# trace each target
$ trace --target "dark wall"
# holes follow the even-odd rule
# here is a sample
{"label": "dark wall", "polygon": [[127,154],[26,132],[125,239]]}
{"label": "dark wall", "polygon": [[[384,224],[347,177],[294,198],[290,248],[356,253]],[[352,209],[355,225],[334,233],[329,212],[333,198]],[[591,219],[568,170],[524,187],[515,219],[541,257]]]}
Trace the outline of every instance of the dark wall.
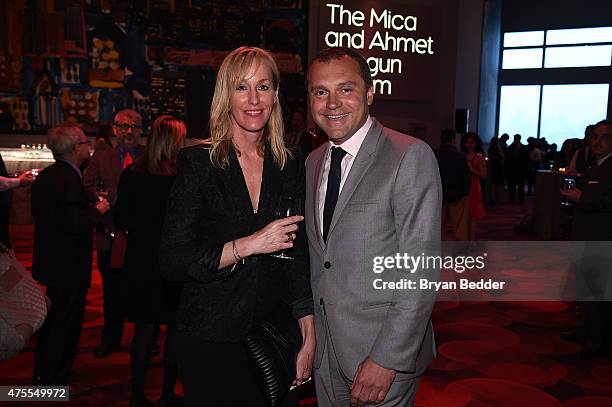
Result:
{"label": "dark wall", "polygon": [[[409,91],[403,100],[390,100],[376,97],[370,113],[385,125],[423,139],[433,145],[437,145],[441,128],[454,127],[455,108],[470,108],[473,113],[477,112],[479,70],[480,62],[476,51],[476,60],[462,61],[463,68],[474,67],[476,73],[467,79],[463,76],[459,77],[457,68],[459,43],[463,40],[463,45],[480,49],[480,23],[474,35],[472,24],[461,24],[460,15],[467,14],[460,7],[476,7],[477,21],[482,14],[482,1],[432,0],[408,0],[398,1],[388,0],[384,2],[372,2],[378,4],[399,4],[407,10],[421,6],[432,7],[437,10],[438,35],[436,43],[436,52],[439,58],[439,63],[429,82],[421,84],[437,89],[434,95],[425,99],[413,99]],[[318,50],[319,37],[324,34],[314,16],[318,15],[319,7],[325,7],[326,2],[319,0],[310,0],[309,5],[309,55],[310,59]],[[456,106],[456,95],[458,83],[461,87],[461,106]],[[469,30],[469,34],[465,36],[459,35],[460,30]],[[350,7],[351,1],[336,1]],[[476,95],[471,95],[469,90],[473,90]]]}
{"label": "dark wall", "polygon": [[575,28],[593,26],[608,26],[612,24],[612,1],[608,0],[521,0],[503,0],[502,4],[502,31],[525,31],[546,28]]}

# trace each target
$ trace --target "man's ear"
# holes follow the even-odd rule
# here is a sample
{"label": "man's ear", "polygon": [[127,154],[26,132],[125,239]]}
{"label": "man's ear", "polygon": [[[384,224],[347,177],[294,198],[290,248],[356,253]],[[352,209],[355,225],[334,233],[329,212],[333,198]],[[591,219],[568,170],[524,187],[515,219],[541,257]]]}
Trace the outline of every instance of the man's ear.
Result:
{"label": "man's ear", "polygon": [[374,92],[372,87],[369,87],[367,91],[367,105],[370,106],[372,105],[374,96]]}

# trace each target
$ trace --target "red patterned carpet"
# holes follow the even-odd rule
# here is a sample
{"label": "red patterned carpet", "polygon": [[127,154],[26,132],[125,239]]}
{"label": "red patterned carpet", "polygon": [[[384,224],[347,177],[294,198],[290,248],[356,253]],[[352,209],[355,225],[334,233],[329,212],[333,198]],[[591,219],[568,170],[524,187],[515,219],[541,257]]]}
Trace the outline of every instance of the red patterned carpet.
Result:
{"label": "red patterned carpet", "polygon": [[[436,305],[433,316],[438,346],[438,355],[423,379],[416,400],[416,406],[449,407],[519,406],[612,407],[612,359],[585,360],[578,357],[581,347],[560,340],[559,333],[575,327],[577,316],[575,305],[557,302],[525,303],[461,303],[441,302]],[[93,359],[92,352],[97,343],[102,322],[102,296],[99,275],[95,270],[93,286],[89,292],[85,326],[81,337],[80,350],[75,366],[78,383],[94,387],[91,392],[70,402],[74,406],[126,406],[129,398],[129,342],[133,331],[131,324],[127,324],[121,351],[106,359]],[[487,217],[478,224],[478,239],[483,240],[530,240],[532,237],[517,234],[514,229],[531,211],[531,205],[500,205],[487,208]],[[0,385],[28,385],[31,379],[33,341],[22,354],[0,364]],[[14,246],[21,261],[29,266],[31,262],[32,227],[19,226],[12,229]],[[161,357],[156,357],[152,363],[147,385],[147,393],[150,399],[158,399],[161,387]],[[316,406],[314,391],[311,385],[303,390],[302,406]],[[44,403],[31,403],[38,407]]]}

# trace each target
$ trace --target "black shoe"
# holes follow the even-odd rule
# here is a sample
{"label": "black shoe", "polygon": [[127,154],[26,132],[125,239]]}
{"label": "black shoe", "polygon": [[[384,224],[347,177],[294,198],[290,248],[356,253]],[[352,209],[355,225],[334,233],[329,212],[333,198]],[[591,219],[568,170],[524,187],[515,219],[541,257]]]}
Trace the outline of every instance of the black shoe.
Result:
{"label": "black shoe", "polygon": [[160,346],[158,341],[156,341],[152,344],[150,352],[150,357],[155,357],[159,355],[160,355],[161,351]]}
{"label": "black shoe", "polygon": [[585,346],[585,342],[581,339],[573,332],[562,332],[560,335],[561,339],[565,341]]}
{"label": "black shoe", "polygon": [[112,354],[113,353],[119,350],[119,345],[112,345],[105,343],[101,343],[94,351],[94,357],[99,359],[101,358],[105,358]]}

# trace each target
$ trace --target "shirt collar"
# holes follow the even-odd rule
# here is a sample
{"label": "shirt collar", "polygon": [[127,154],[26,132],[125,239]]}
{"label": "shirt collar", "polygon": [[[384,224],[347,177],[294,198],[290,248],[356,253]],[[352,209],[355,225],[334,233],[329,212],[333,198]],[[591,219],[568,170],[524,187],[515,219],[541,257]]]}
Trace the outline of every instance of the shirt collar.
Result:
{"label": "shirt collar", "polygon": [[128,152],[135,159],[136,147],[130,148],[132,149],[127,149],[122,146],[117,146],[118,149],[122,158],[124,158],[127,154]]}
{"label": "shirt collar", "polygon": [[329,142],[330,148],[335,146],[339,146],[354,158],[357,154],[372,124],[372,120],[369,114],[367,119],[363,126],[351,137],[340,145],[337,145],[330,141]]}
{"label": "shirt collar", "polygon": [[77,166],[73,163],[69,161],[65,160],[59,160],[71,166],[78,174],[81,179],[82,177],[82,173],[79,167]]}
{"label": "shirt collar", "polygon": [[611,156],[612,156],[612,153],[609,153],[609,154],[605,156],[600,159],[597,160],[597,164],[598,166],[602,164]]}

